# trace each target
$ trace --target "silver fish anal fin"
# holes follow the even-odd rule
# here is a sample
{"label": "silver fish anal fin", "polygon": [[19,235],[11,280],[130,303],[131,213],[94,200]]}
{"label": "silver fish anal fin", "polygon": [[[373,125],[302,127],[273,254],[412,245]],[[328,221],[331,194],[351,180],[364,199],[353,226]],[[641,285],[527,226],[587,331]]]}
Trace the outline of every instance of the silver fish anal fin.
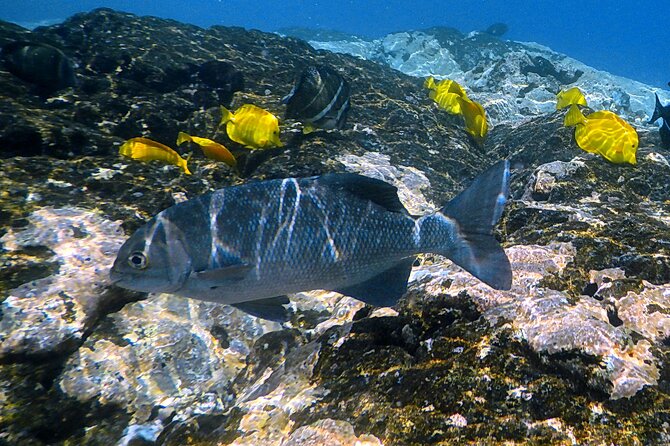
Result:
{"label": "silver fish anal fin", "polygon": [[290,317],[290,312],[282,305],[289,304],[289,299],[287,296],[284,295],[275,297],[233,304],[231,305],[253,316],[259,317],[268,320],[279,322],[284,322],[288,321]]}
{"label": "silver fish anal fin", "polygon": [[394,306],[407,290],[407,282],[415,259],[412,257],[403,260],[396,265],[369,279],[363,282],[335,290],[340,293],[355,298],[373,306],[382,307],[390,307]]}

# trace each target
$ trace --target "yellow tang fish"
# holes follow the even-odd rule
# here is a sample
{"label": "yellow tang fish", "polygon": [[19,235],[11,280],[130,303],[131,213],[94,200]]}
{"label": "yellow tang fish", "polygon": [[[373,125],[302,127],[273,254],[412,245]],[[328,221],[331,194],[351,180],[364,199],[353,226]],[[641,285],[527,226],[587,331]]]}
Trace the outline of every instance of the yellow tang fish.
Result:
{"label": "yellow tang fish", "polygon": [[573,87],[567,90],[561,91],[556,95],[557,100],[556,109],[559,110],[574,104],[585,106],[587,106],[587,102],[581,90],[577,87]]}
{"label": "yellow tang fish", "polygon": [[479,141],[485,138],[488,132],[488,125],[485,111],[482,105],[477,102],[468,99],[460,98],[459,101],[461,109],[461,114],[464,116],[466,131]]}
{"label": "yellow tang fish", "polygon": [[424,87],[430,90],[429,93],[429,97],[435,101],[439,106],[441,108],[450,113],[455,114],[461,113],[461,110],[459,98],[468,99],[466,92],[457,82],[449,79],[444,79],[436,83],[433,77],[431,75],[424,83]]}
{"label": "yellow tang fish", "polygon": [[233,155],[225,146],[210,139],[190,135],[183,132],[178,132],[177,145],[181,145],[185,142],[192,142],[200,146],[205,156],[210,159],[223,162],[231,167],[235,167],[237,163],[235,158]]}
{"label": "yellow tang fish", "polygon": [[279,127],[277,117],[271,113],[261,108],[251,104],[244,104],[233,113],[221,105],[222,117],[220,125],[226,124],[226,130],[230,139],[251,149],[257,149],[277,147],[283,146],[279,138]]}
{"label": "yellow tang fish", "polygon": [[174,150],[158,142],[142,137],[136,137],[128,140],[121,145],[119,149],[119,154],[138,160],[145,161],[160,160],[179,167],[186,175],[192,175],[187,166],[187,159],[183,158]]}
{"label": "yellow tang fish", "polygon": [[636,164],[636,152],[639,144],[638,135],[633,127],[614,113],[609,111],[598,111],[585,117],[577,106],[573,104],[563,120],[566,127],[575,126],[575,138],[580,148],[591,153],[597,153],[613,163],[623,163]]}

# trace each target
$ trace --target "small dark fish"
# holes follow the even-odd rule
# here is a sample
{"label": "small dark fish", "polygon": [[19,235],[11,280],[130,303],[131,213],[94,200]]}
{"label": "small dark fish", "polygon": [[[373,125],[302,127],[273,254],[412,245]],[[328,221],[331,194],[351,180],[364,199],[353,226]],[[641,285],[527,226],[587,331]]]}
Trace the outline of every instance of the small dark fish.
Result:
{"label": "small dark fish", "polygon": [[665,106],[662,105],[659,98],[657,94],[655,94],[655,109],[649,123],[650,124],[658,120],[658,119],[662,119],[662,124],[659,130],[661,141],[664,148],[670,149],[670,104]]}
{"label": "small dark fish", "polygon": [[78,84],[75,73],[73,61],[57,48],[43,43],[25,42],[17,41],[5,45],[2,49],[2,54],[5,66],[9,72],[22,79],[49,91],[56,91],[68,87],[72,87]]}
{"label": "small dark fish", "polygon": [[218,60],[214,60],[205,62],[199,66],[197,73],[199,78],[205,85],[213,90],[218,96],[219,102],[229,106],[235,92],[244,90],[244,75],[231,64],[227,62]]}
{"label": "small dark fish", "polygon": [[309,133],[315,127],[326,129],[337,129],[341,130],[344,126],[350,106],[349,95],[350,91],[348,82],[333,69],[326,66],[309,66],[303,71],[290,93],[281,100],[287,105],[286,117],[302,121],[305,125],[304,132]]}
{"label": "small dark fish", "polygon": [[121,287],[144,292],[161,292],[232,305],[254,315],[273,320],[286,320],[287,313],[283,305],[288,302],[287,294],[315,289],[334,290],[376,306],[393,306],[406,290],[407,282],[416,254],[428,252],[444,255],[487,284],[497,289],[510,289],[512,277],[509,261],[492,233],[503,211],[509,186],[509,161],[501,161],[475,179],[470,186],[437,212],[417,218],[410,216],[399,200],[394,186],[382,181],[354,174],[328,174],[318,177],[277,179],[224,188],[175,205],[159,213],[130,237],[121,248],[111,270],[111,280]]}
{"label": "small dark fish", "polygon": [[508,25],[504,23],[494,23],[485,30],[484,31],[484,32],[493,36],[495,36],[499,37],[505,34],[508,30]]}

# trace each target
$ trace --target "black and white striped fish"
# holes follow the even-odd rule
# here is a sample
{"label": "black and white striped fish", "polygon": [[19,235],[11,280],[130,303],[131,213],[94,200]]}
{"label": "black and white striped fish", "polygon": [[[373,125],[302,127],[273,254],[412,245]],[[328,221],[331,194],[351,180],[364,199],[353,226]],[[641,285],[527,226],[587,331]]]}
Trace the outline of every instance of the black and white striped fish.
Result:
{"label": "black and white striped fish", "polygon": [[344,126],[350,106],[349,96],[350,92],[349,85],[346,80],[330,67],[324,66],[309,66],[301,74],[290,93],[281,100],[287,105],[286,118],[296,119],[304,123],[304,133],[312,132],[315,127],[325,129],[337,129],[341,130]]}
{"label": "black and white striped fish", "polygon": [[286,319],[286,294],[315,289],[334,290],[376,306],[393,306],[404,293],[415,255],[427,252],[444,255],[487,284],[498,289],[510,289],[512,276],[508,259],[491,232],[503,212],[509,185],[509,163],[503,160],[475,179],[472,185],[435,213],[416,218],[409,215],[399,200],[394,186],[382,181],[354,174],[328,174],[318,177],[269,180],[221,189],[175,205],[159,213],[130,237],[121,248],[111,272],[112,281],[124,288],[148,292],[165,292],[187,297],[233,305],[254,315],[276,320]]}

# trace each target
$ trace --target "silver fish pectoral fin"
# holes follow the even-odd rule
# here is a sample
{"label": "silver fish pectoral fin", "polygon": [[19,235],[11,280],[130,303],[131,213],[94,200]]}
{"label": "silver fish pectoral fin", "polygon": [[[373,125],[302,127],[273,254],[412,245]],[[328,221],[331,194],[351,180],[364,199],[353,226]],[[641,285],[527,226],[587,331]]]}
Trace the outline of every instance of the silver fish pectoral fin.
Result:
{"label": "silver fish pectoral fin", "polygon": [[411,257],[401,261],[401,262],[363,282],[340,289],[334,290],[345,295],[353,297],[366,303],[374,306],[383,307],[390,307],[395,305],[404,294],[407,288],[407,283],[415,258]]}
{"label": "silver fish pectoral fin", "polygon": [[191,277],[200,282],[208,283],[211,289],[228,284],[232,281],[236,281],[244,279],[255,266],[245,263],[241,263],[218,268],[210,269],[194,272]]}
{"label": "silver fish pectoral fin", "polygon": [[284,295],[275,297],[232,304],[231,305],[253,316],[277,322],[284,322],[288,321],[290,317],[290,312],[282,305],[289,304],[289,298]]}

